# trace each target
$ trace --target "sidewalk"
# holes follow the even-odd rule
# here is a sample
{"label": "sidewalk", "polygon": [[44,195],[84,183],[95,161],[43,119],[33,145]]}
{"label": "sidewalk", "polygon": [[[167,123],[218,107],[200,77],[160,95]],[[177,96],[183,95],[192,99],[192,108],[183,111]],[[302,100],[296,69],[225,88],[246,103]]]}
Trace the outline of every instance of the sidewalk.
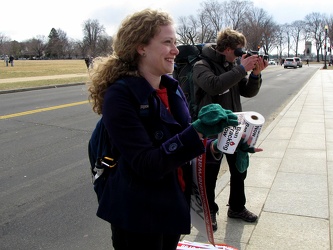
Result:
{"label": "sidewalk", "polygon": [[[23,82],[34,81],[43,80],[58,79],[71,78],[87,76],[88,78],[88,74],[84,73],[82,74],[74,74],[54,75],[43,76],[29,77],[14,78],[4,79],[0,79],[0,85],[6,83],[14,83]],[[1,90],[0,88],[0,95],[2,94],[18,92],[33,90],[42,89],[54,88],[65,87],[69,86],[82,85],[87,84],[84,82],[73,82],[75,83],[56,84],[41,86],[22,88],[17,88]]]}
{"label": "sidewalk", "polygon": [[41,76],[31,77],[24,77],[16,78],[0,79],[0,84],[3,83],[21,82],[34,81],[43,80],[54,79],[71,78],[77,77],[88,76],[88,74],[87,73],[83,73],[81,74],[72,74],[54,75]]}
{"label": "sidewalk", "polygon": [[[266,129],[261,134],[257,146],[263,148],[263,152],[251,155],[247,178],[245,182],[247,198],[247,208],[260,216],[258,222],[254,224],[227,218],[227,204],[229,193],[229,172],[224,173],[218,181],[217,192],[217,202],[221,208],[218,217],[218,229],[214,235],[216,243],[225,243],[243,250],[260,250],[289,249],[298,250],[311,249],[322,250],[333,249],[333,191],[333,70],[319,70],[298,94]],[[191,235],[184,236],[183,240],[205,242],[203,238],[194,227]]]}

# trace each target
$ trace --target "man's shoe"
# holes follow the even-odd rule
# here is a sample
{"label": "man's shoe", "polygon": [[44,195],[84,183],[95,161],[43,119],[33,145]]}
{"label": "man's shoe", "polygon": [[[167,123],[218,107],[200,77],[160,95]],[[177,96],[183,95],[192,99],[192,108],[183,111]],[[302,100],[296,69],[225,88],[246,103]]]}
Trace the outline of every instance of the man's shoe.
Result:
{"label": "man's shoe", "polygon": [[228,217],[231,218],[239,218],[247,222],[255,222],[258,218],[258,216],[254,214],[245,208],[240,212],[238,212],[234,211],[229,208],[228,211]]}
{"label": "man's shoe", "polygon": [[218,214],[214,212],[210,212],[212,225],[213,232],[216,232],[218,228],[217,223],[216,214]]}

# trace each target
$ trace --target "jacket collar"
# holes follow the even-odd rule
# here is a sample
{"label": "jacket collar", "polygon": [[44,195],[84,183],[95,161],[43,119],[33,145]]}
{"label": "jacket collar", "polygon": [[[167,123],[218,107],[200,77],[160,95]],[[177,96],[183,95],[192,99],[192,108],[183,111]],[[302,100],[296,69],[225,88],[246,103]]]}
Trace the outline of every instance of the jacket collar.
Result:
{"label": "jacket collar", "polygon": [[206,44],[205,44],[202,50],[202,54],[201,54],[203,58],[206,58],[220,65],[224,65],[226,62],[225,56],[222,54],[216,51],[216,44],[214,43],[208,43]]}
{"label": "jacket collar", "polygon": [[[145,78],[141,77],[134,77],[128,76],[130,77],[125,77],[120,80],[124,80],[135,98],[137,99],[139,103],[145,103],[155,90],[154,89]],[[161,83],[164,87],[168,89],[168,93],[171,89],[172,92],[176,92],[178,87],[178,82],[174,79],[167,75],[163,75],[161,78]]]}
{"label": "jacket collar", "polygon": [[[180,124],[183,126],[187,127],[190,121],[190,118],[188,110],[184,100],[185,97],[181,94],[179,90],[178,81],[167,75],[163,75],[161,78],[161,84],[167,89],[168,93],[169,102],[172,115],[167,110],[164,106],[160,106],[159,110],[161,119],[168,123],[173,124]],[[148,109],[149,105],[148,101],[152,95],[155,95],[156,91],[149,83],[145,78],[141,77],[135,77],[130,76],[119,79],[124,81],[129,88],[128,88],[140,105],[140,109]]]}

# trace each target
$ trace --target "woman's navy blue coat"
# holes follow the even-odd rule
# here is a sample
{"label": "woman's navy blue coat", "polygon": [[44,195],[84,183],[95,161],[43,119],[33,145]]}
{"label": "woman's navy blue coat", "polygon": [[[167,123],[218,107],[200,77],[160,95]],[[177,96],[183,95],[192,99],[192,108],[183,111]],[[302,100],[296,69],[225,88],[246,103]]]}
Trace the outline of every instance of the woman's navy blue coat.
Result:
{"label": "woman's navy blue coat", "polygon": [[[116,226],[126,230],[143,233],[147,232],[185,234],[190,233],[190,211],[191,167],[189,161],[205,152],[203,144],[196,132],[190,124],[191,120],[183,92],[178,85],[177,81],[166,75],[162,77],[161,84],[167,88],[169,103],[171,114],[165,107],[157,96],[156,92],[144,78],[130,77],[123,78],[124,84],[116,82],[109,87],[105,95],[103,110],[103,119],[109,134],[114,153],[119,155],[118,166],[108,179],[105,190],[100,200],[97,215]],[[186,187],[185,193],[183,192],[179,183],[177,169],[182,166]]]}

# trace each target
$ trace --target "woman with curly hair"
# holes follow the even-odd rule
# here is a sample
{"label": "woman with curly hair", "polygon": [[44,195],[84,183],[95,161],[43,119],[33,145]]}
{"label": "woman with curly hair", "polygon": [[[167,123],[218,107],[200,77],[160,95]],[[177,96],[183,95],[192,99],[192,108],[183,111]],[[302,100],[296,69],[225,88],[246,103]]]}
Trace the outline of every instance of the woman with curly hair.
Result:
{"label": "woman with curly hair", "polygon": [[211,157],[221,155],[216,149],[216,142],[209,140],[206,146],[201,139],[210,135],[220,133],[225,126],[237,124],[237,117],[216,104],[210,105],[201,110],[197,121],[192,124],[185,97],[177,81],[169,76],[174,67],[174,59],[179,52],[176,46],[176,34],[172,19],[166,12],[146,9],[128,17],[123,21],[114,41],[112,55],[103,63],[99,65],[92,77],[92,83],[89,89],[94,112],[101,114],[111,142],[113,155],[117,156],[118,164],[115,170],[109,176],[99,202],[97,216],[111,223],[113,245],[114,249],[136,249],[140,248],[158,250],[176,249],[181,234],[189,234],[191,225],[190,216],[190,198],[192,178],[190,161],[208,150]]}

